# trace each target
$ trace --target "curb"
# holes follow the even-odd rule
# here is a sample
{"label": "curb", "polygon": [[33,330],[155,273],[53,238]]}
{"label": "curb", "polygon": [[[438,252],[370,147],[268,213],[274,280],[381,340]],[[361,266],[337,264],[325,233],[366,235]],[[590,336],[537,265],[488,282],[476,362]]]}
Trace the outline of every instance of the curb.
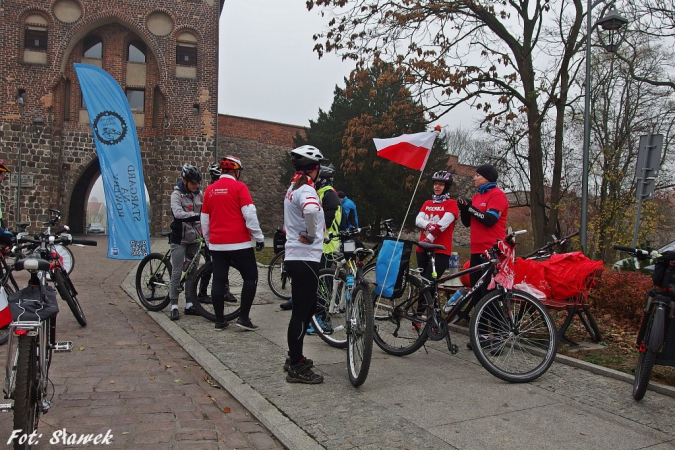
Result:
{"label": "curb", "polygon": [[135,290],[135,275],[138,264],[136,264],[126,277],[121,287],[126,294],[134,301],[190,355],[215,380],[238,401],[288,449],[324,449],[301,428],[284,415],[270,402],[234,373],[181,328],[177,326],[163,313],[147,311],[138,300]]}

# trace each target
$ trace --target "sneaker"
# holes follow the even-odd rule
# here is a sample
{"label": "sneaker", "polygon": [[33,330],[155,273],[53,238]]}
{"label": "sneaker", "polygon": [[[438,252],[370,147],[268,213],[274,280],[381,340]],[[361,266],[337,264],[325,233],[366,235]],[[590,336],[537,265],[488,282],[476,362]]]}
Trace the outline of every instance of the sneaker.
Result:
{"label": "sneaker", "polygon": [[224,301],[227,303],[237,303],[238,301],[236,297],[234,295],[229,292],[226,295],[225,293]]}
{"label": "sneaker", "polygon": [[258,329],[258,326],[254,325],[251,321],[250,319],[243,320],[240,316],[240,318],[237,318],[235,325],[243,329],[250,331],[254,331]]}
{"label": "sneaker", "polygon": [[[283,366],[283,371],[286,372],[288,371],[291,364],[291,362],[290,358],[286,358],[285,362]],[[311,369],[313,366],[313,360],[306,358],[304,358],[304,360]]]}
{"label": "sneaker", "polygon": [[180,319],[179,312],[180,311],[176,308],[172,308],[170,312],[170,320],[175,321]]}
{"label": "sneaker", "polygon": [[312,371],[309,362],[305,357],[300,362],[294,365],[290,365],[288,371],[286,378],[287,382],[292,383],[314,384],[318,384],[322,383],[324,379],[323,376],[316,374]]}
{"label": "sneaker", "polygon": [[306,330],[306,334],[311,335],[315,334],[316,332],[314,328],[313,323],[311,320]]}
{"label": "sneaker", "polygon": [[221,331],[227,328],[229,325],[227,321],[221,323],[217,322],[215,324],[215,330],[217,331]]}
{"label": "sneaker", "polygon": [[189,306],[191,307],[185,308],[184,313],[186,315],[190,315],[199,316],[200,314],[196,309],[194,306]]}
{"label": "sneaker", "polygon": [[292,300],[293,299],[289,300],[280,304],[280,308],[283,310],[291,310],[292,308]]}
{"label": "sneaker", "polygon": [[212,304],[212,299],[210,295],[206,294],[200,294],[198,297],[198,299],[199,303],[204,304]]}
{"label": "sneaker", "polygon": [[323,334],[328,335],[332,334],[333,333],[333,329],[332,324],[329,318],[327,319],[322,319],[321,317],[317,317],[317,320],[322,330]]}

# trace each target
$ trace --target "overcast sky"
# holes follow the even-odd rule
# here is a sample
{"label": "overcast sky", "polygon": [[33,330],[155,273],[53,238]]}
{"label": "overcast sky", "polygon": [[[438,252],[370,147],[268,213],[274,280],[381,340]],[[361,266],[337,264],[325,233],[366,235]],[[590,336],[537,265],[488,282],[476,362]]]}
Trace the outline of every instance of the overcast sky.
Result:
{"label": "overcast sky", "polygon": [[302,126],[308,126],[308,120],[317,118],[319,109],[328,110],[332,104],[334,87],[338,85],[343,86],[343,80],[354,66],[354,62],[343,62],[333,54],[327,55],[320,60],[312,49],[315,44],[311,36],[323,29],[325,20],[320,18],[317,11],[308,12],[304,1],[264,0],[226,0],[220,21],[219,85],[219,112],[222,113]]}

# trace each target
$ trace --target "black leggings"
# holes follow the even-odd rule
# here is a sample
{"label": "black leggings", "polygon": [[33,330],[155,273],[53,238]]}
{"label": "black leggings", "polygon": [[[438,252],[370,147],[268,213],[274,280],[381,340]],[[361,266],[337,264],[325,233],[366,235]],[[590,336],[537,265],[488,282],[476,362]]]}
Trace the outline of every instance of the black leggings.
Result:
{"label": "black leggings", "polygon": [[287,338],[289,350],[288,353],[291,363],[296,365],[303,357],[303,344],[307,326],[317,308],[317,297],[319,262],[295,260],[284,260],[284,267],[287,273],[291,277],[292,283],[292,295],[293,307],[287,333]]}
{"label": "black leggings", "polygon": [[[484,284],[476,291],[474,298],[479,300],[489,293],[488,286],[493,277],[491,275],[484,280]],[[474,254],[471,254],[470,267],[474,267],[486,262],[487,262],[487,258],[484,253],[478,253]],[[489,335],[489,325],[488,321],[482,320],[478,325],[478,331],[480,335]],[[485,272],[485,270],[469,274],[472,288]],[[487,312],[487,317],[499,317],[499,311],[496,311],[494,307],[491,306]],[[487,267],[487,271],[491,269],[491,267]]]}
{"label": "black leggings", "polygon": [[211,294],[217,323],[222,323],[225,321],[224,316],[224,300],[226,292],[226,286],[228,283],[228,275],[229,267],[232,266],[240,272],[243,280],[243,285],[241,295],[241,301],[240,318],[245,321],[249,319],[250,310],[257,290],[258,272],[257,265],[253,248],[245,248],[245,249],[222,251],[211,251],[213,271],[213,281]]}

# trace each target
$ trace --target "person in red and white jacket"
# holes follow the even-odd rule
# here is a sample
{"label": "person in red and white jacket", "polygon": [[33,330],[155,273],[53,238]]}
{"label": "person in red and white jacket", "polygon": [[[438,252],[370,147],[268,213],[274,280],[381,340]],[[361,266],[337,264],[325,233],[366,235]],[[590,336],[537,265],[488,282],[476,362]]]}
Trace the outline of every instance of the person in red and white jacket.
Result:
{"label": "person in red and white jacket", "polygon": [[252,331],[258,328],[251,321],[249,315],[257,288],[258,272],[251,237],[256,240],[256,250],[261,251],[264,247],[264,237],[257,218],[256,209],[247,186],[239,180],[243,167],[240,160],[233,156],[225,156],[219,163],[222,173],[219,180],[209,185],[205,191],[201,214],[201,224],[204,237],[208,243],[212,258],[213,274],[212,299],[216,316],[215,330],[221,330],[229,326],[224,318],[224,303],[226,299],[229,266],[234,266],[240,273],[243,280],[240,314],[236,322],[237,327]]}
{"label": "person in red and white jacket", "polygon": [[[435,255],[435,262],[436,272],[440,278],[448,267],[452,248],[453,233],[459,213],[456,201],[449,198],[449,190],[453,182],[452,173],[445,171],[439,171],[432,174],[433,190],[432,199],[425,202],[416,218],[416,226],[422,230],[419,240],[444,246],[446,250],[436,250]],[[416,253],[419,268],[424,268],[423,276],[431,280],[431,269],[428,256],[419,246]]]}

